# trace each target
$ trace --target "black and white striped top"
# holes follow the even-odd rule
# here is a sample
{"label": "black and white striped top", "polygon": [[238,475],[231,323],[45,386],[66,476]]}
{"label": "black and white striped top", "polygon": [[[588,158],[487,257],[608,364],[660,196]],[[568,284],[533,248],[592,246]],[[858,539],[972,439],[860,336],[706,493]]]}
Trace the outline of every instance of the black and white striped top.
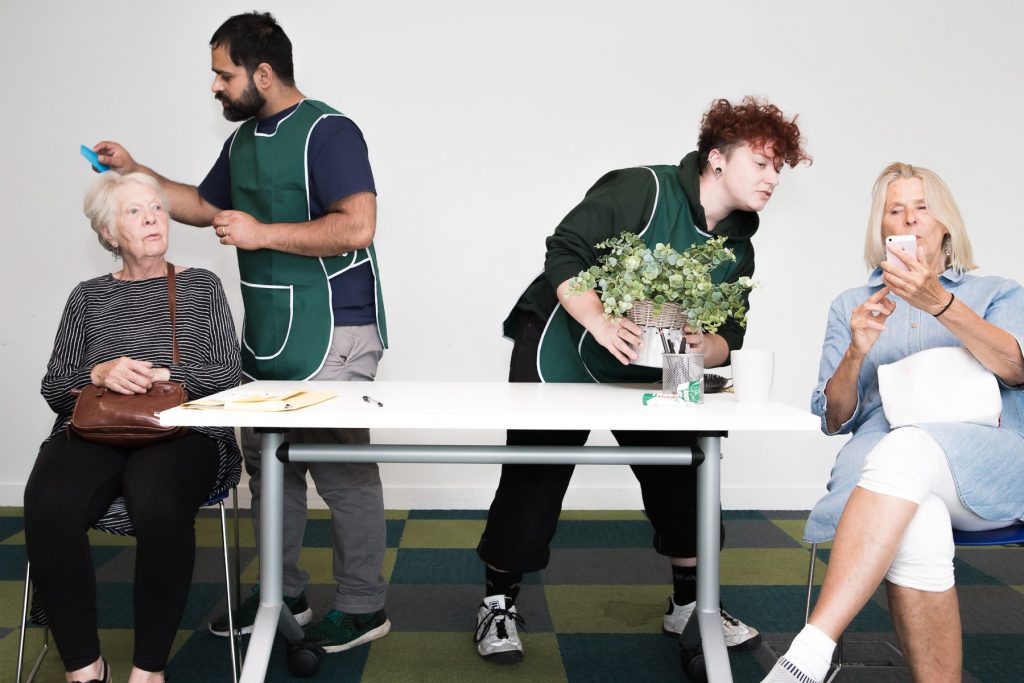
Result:
{"label": "black and white striped top", "polygon": [[[108,274],[80,283],[71,292],[62,316],[45,376],[42,381],[41,393],[57,417],[49,441],[68,424],[75,401],[70,390],[88,385],[92,368],[98,364],[123,356],[151,362],[156,367],[170,367],[170,380],[183,384],[190,399],[196,399],[239,385],[241,377],[239,347],[229,307],[220,281],[212,272],[199,268],[188,268],[176,274],[176,328],[181,364],[172,367],[172,341],[166,276],[134,281],[119,280]],[[238,483],[240,456],[232,429],[198,427],[193,430],[217,440],[220,454],[219,491]]]}

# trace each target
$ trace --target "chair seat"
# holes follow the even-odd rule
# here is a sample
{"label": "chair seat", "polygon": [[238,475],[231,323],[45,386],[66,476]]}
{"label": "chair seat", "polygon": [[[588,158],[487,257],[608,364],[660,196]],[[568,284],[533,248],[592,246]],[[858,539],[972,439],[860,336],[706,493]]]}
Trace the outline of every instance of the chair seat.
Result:
{"label": "chair seat", "polygon": [[980,546],[1024,544],[1024,523],[1019,523],[1012,526],[991,530],[970,532],[953,529],[953,539],[956,546]]}

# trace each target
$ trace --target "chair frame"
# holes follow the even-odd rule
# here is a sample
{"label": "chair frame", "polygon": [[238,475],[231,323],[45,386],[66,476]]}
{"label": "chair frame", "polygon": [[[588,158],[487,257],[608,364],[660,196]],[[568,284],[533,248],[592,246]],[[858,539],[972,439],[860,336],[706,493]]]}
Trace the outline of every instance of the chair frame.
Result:
{"label": "chair frame", "polygon": [[[993,546],[1024,546],[1024,521],[1007,527],[987,531],[969,532],[953,529],[953,539],[956,546],[970,547]],[[844,661],[843,637],[841,634],[837,642],[834,666],[823,683],[832,683],[844,667],[855,667],[859,669],[882,669],[901,668],[890,664]],[[808,574],[805,613],[805,625],[809,620],[811,609],[817,549],[817,544],[813,542],[810,546],[810,560]],[[902,653],[886,641],[878,641],[886,646],[902,657]]]}
{"label": "chair frame", "polygon": [[[823,683],[832,683],[844,667],[855,667],[859,670],[902,668],[894,666],[891,662],[885,663],[870,661],[860,662],[844,660],[844,634],[837,639],[834,661],[833,665]],[[809,620],[812,603],[815,568],[817,557],[817,544],[813,542],[810,546],[810,559],[808,573],[805,612],[805,625]],[[883,641],[876,642],[891,649],[897,655],[902,657],[902,653],[890,643]]]}
{"label": "chair frame", "polygon": [[[237,683],[241,666],[241,631],[234,628],[234,607],[240,603],[240,566],[239,505],[237,487],[232,487],[204,501],[202,507],[218,506],[219,510],[229,628],[233,636],[229,639],[231,656],[233,682]],[[31,563],[26,559],[26,567],[18,651],[16,683],[21,683],[24,663],[26,632],[31,601]],[[230,568],[226,515],[224,501],[230,494],[232,498],[233,508],[235,548],[234,558],[235,572],[234,590],[232,588],[232,575]],[[24,683],[32,683],[50,649],[49,628],[48,624],[43,624],[42,647],[33,664]]]}

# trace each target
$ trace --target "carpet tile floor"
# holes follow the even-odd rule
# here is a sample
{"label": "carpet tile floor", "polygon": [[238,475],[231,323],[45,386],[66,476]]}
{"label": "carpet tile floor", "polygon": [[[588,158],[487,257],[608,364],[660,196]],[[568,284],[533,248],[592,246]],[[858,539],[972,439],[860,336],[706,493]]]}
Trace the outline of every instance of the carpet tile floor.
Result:
{"label": "carpet tile floor", "polygon": [[[387,610],[393,625],[392,634],[365,647],[325,657],[314,680],[360,683],[440,683],[526,681],[533,683],[684,682],[677,642],[661,633],[661,616],[671,589],[667,562],[651,549],[651,530],[640,511],[567,511],[562,516],[548,569],[527,577],[517,606],[526,620],[524,663],[502,667],[479,660],[472,639],[476,607],[482,597],[482,568],[474,549],[484,524],[484,511],[413,510],[388,512],[388,548],[384,570],[389,586]],[[730,655],[736,682],[759,681],[802,625],[809,552],[799,540],[806,513],[786,511],[726,511],[727,543],[722,555],[722,599],[728,610],[763,632],[764,642],[758,650]],[[1024,548],[958,548],[956,567],[964,629],[965,681],[991,683],[1024,682],[1024,663],[1015,656],[1024,645]],[[197,522],[198,551],[194,581],[167,673],[174,683],[201,683],[231,680],[227,641],[207,634],[206,623],[225,608],[219,521],[205,510]],[[131,577],[134,560],[133,540],[92,532],[93,553],[99,585],[101,640],[118,682],[126,679],[131,655]],[[23,523],[20,508],[0,508],[0,681],[13,681],[25,562]],[[838,681],[909,681],[892,633],[883,589],[878,591],[848,630],[845,645],[846,659],[897,665],[887,670],[850,666]],[[307,596],[318,616],[331,605],[330,522],[324,511],[313,511],[304,539],[303,564],[313,577]],[[243,518],[240,538],[243,590],[256,581],[257,566],[250,524]],[[269,681],[290,681],[283,642],[276,643],[268,674]],[[59,658],[53,652],[46,658],[38,681],[63,681]],[[29,652],[36,652],[41,641],[42,628],[28,629]],[[827,545],[819,550],[816,574],[819,583],[828,559]]]}

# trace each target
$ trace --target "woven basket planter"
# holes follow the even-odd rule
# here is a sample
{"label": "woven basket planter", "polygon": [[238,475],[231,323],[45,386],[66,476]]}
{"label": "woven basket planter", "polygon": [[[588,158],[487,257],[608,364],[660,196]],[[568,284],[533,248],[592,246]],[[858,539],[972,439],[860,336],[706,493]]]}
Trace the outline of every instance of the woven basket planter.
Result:
{"label": "woven basket planter", "polygon": [[656,305],[650,301],[641,301],[633,304],[632,308],[627,311],[627,317],[640,327],[653,327],[661,329],[675,329],[682,330],[688,320],[679,303],[669,302],[663,304],[660,311],[656,311]]}

